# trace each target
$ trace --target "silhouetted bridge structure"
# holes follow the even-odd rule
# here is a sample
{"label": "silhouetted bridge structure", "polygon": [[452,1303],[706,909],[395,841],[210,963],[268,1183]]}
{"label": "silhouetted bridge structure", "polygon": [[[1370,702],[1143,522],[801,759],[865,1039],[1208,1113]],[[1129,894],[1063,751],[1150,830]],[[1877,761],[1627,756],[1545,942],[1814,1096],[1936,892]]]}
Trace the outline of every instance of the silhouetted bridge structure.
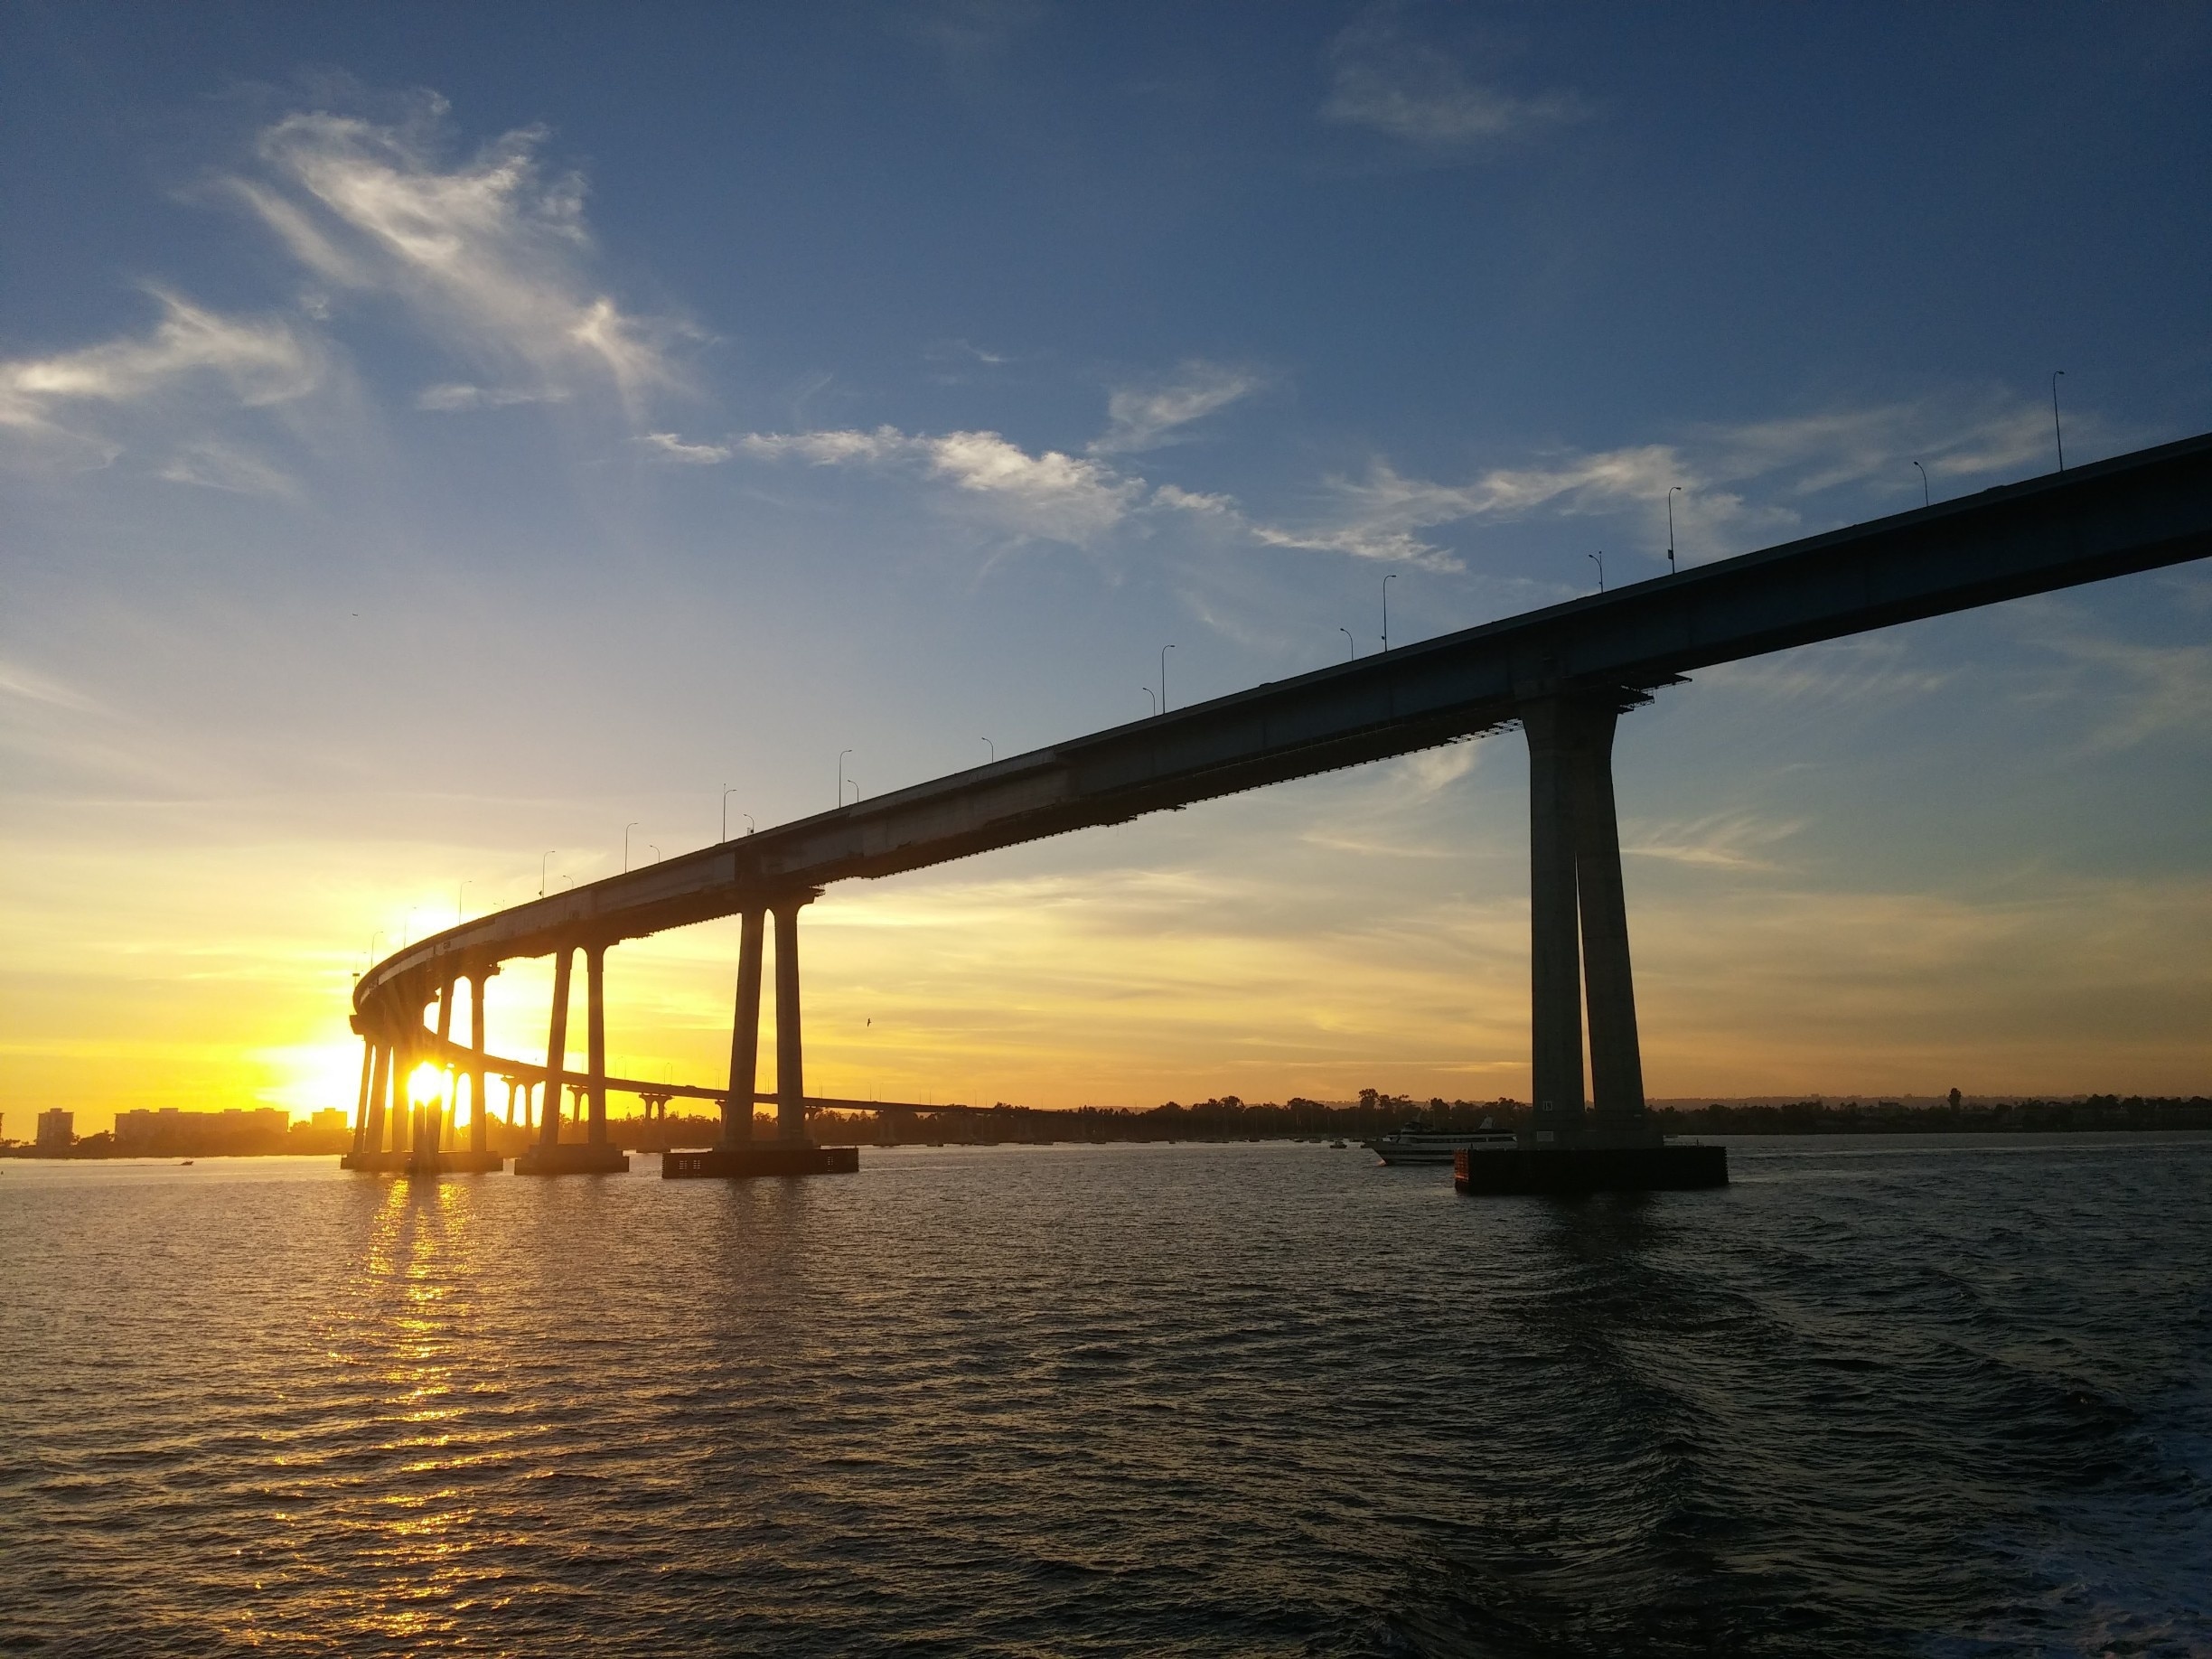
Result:
{"label": "silhouetted bridge structure", "polygon": [[[891,792],[489,914],[419,942],[378,963],[357,983],[352,1025],[365,1042],[353,1163],[387,1167],[405,1155],[405,1082],[414,1064],[433,1057],[473,1077],[472,1153],[485,1157],[484,1073],[583,1087],[587,1140],[561,1144],[559,1086],[545,1088],[537,1144],[517,1171],[558,1172],[619,1164],[605,1131],[608,1090],[718,1099],[733,1170],[753,1139],[763,974],[767,919],[773,917],[777,1143],[805,1144],[798,933],[800,911],[832,881],[879,877],[1521,726],[1530,748],[1532,1145],[1599,1151],[1655,1145],[1645,1102],[1610,761],[1617,717],[1696,669],[2193,559],[2212,554],[2212,434],[1661,576],[1175,710]],[[606,1076],[604,1035],[605,957],[614,944],[733,914],[743,918],[728,1081],[716,1087],[646,1085]],[[504,961],[554,957],[547,1062],[538,1066],[483,1052],[483,984]],[[573,963],[580,951],[586,966],[586,1071],[565,1070]],[[450,1019],[461,982],[472,987],[472,1045],[453,1042]]]}

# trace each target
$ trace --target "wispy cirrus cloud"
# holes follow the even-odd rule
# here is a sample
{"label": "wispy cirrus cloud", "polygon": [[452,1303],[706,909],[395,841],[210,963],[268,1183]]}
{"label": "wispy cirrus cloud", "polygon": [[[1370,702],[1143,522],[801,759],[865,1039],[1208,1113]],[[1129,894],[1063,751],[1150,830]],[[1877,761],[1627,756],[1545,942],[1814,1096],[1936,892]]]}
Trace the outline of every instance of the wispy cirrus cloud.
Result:
{"label": "wispy cirrus cloud", "polygon": [[506,408],[539,403],[567,401],[568,393],[559,389],[528,389],[513,388],[486,388],[468,383],[448,382],[426,387],[415,398],[415,407],[421,411],[445,413]]}
{"label": "wispy cirrus cloud", "polygon": [[871,431],[853,429],[743,435],[727,446],[729,453],[767,462],[798,462],[815,466],[851,466],[907,473],[951,490],[956,498],[985,508],[1006,528],[1028,536],[1078,544],[1089,542],[1120,523],[1147,494],[1146,482],[1099,461],[1049,449],[1030,453],[992,431],[959,431],[940,435],[912,435],[885,425]]}
{"label": "wispy cirrus cloud", "polygon": [[[539,398],[608,384],[633,413],[647,392],[681,382],[671,348],[689,332],[680,324],[629,313],[593,281],[583,179],[573,173],[548,178],[536,160],[546,134],[534,127],[507,133],[464,160],[447,161],[446,103],[430,96],[404,121],[388,124],[324,112],[293,113],[258,135],[259,173],[226,181],[307,270],[336,293],[392,298],[458,355],[495,370],[501,383]],[[483,402],[449,401],[430,408],[484,407]]]}
{"label": "wispy cirrus cloud", "polygon": [[1437,158],[1459,158],[1499,141],[1584,118],[1591,113],[1588,100],[1571,91],[1514,93],[1475,79],[1458,58],[1439,47],[1411,38],[1401,26],[1398,7],[1380,5],[1341,33],[1330,47],[1331,83],[1320,114],[1335,125],[1366,127]]}
{"label": "wispy cirrus cloud", "polygon": [[728,461],[735,452],[728,445],[687,442],[674,432],[648,432],[637,440],[657,458],[680,464],[698,465],[714,465]]}
{"label": "wispy cirrus cloud", "polygon": [[1109,429],[1089,445],[1090,454],[1107,455],[1139,452],[1184,440],[1186,427],[1266,386],[1268,378],[1251,370],[1202,361],[1184,362],[1172,376],[1113,389],[1109,397]]}
{"label": "wispy cirrus cloud", "polygon": [[[1432,534],[1448,527],[1507,523],[1540,517],[1634,516],[1637,534],[1648,539],[1664,532],[1669,492],[1679,485],[1674,521],[1692,562],[1804,532],[1812,497],[1855,485],[1882,502],[1917,497],[1917,459],[1936,480],[1962,480],[2020,470],[2040,458],[2049,437],[2041,405],[2001,392],[1927,398],[1692,429],[1679,440],[1595,451],[1561,451],[1516,464],[1490,467],[1458,483],[1411,477],[1380,456],[1361,474],[1325,479],[1317,511],[1298,523],[1248,522],[1251,535],[1264,544],[1453,571],[1465,564]],[[1216,497],[1174,503],[1217,512]]]}
{"label": "wispy cirrus cloud", "polygon": [[298,405],[350,382],[330,326],[337,303],[385,301],[475,371],[420,391],[417,408],[447,414],[610,392],[633,417],[648,391],[681,383],[673,347],[689,330],[628,312],[595,283],[579,177],[545,177],[535,158],[544,135],[534,127],[507,134],[464,160],[446,161],[445,104],[433,96],[396,124],[314,111],[288,115],[258,135],[255,164],[220,180],[222,189],[248,205],[317,286],[286,314],[221,313],[159,285],[148,288],[161,313],[151,327],[72,349],[0,361],[0,426],[35,455],[57,444],[109,463],[133,448],[163,456],[152,474],[170,482],[267,496],[296,495],[295,483],[260,450],[268,433],[217,429],[238,412]]}
{"label": "wispy cirrus cloud", "polygon": [[1768,850],[1802,831],[1808,821],[1803,819],[1775,820],[1747,812],[1708,816],[1692,820],[1629,826],[1620,848],[1624,855],[1652,858],[1686,865],[1739,871],[1772,871],[1780,867]]}
{"label": "wispy cirrus cloud", "polygon": [[151,292],[163,314],[152,329],[77,350],[0,362],[0,424],[24,433],[67,433],[96,442],[72,425],[72,411],[140,408],[211,392],[231,406],[261,408],[308,396],[323,382],[327,370],[326,354],[319,340],[296,322],[284,317],[224,315],[157,287]]}

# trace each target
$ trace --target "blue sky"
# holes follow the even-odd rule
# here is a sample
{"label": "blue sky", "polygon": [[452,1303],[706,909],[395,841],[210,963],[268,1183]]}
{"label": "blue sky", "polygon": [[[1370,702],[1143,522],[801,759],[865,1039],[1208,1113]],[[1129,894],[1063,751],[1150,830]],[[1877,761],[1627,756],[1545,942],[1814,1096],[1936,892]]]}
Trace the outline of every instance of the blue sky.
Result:
{"label": "blue sky", "polygon": [[[1981,488],[2050,468],[2055,369],[2070,462],[2212,429],[2212,7],[1692,8],[970,5],[780,7],[5,6],[0,264],[1,1076],[21,1101],[100,1078],[87,1099],[170,1103],[230,1090],[306,1105],[344,1076],[343,989],[370,949],[535,891],[635,859],[712,840],[722,808],[765,825],[830,804],[839,760],[868,793],[1148,713],[1166,643],[1176,705],[1378,647],[1388,584],[1392,639],[1412,640],[1587,590],[1661,573],[1673,486],[1679,557],[1695,563],[1917,503]],[[1716,670],[1623,727],[1619,788],[1654,1093],[2206,1087],[2210,577],[2194,568]],[[809,914],[810,1027],[822,1088],[1051,1103],[1393,1089],[1475,1097],[1525,1090],[1525,848],[1518,739],[1505,737],[890,883],[840,889]],[[624,951],[614,1041],[633,1067],[712,1075],[732,945],[714,928]],[[500,985],[518,1045],[538,1027],[526,970]]]}

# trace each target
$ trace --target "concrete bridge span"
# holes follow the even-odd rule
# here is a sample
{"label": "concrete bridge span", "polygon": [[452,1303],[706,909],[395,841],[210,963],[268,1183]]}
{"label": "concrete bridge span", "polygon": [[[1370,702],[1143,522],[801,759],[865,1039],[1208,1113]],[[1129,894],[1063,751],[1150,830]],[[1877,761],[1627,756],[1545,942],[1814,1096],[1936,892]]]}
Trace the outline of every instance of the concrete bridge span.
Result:
{"label": "concrete bridge span", "polygon": [[[1538,1134],[1568,1144],[1635,1143],[1647,1138],[1609,763],[1616,716],[1692,670],[1722,662],[2212,555],[2212,434],[1661,576],[1204,702],[927,782],[498,912],[426,939],[377,963],[356,986],[353,1023],[365,1043],[356,1150],[380,1148],[389,1101],[395,1135],[408,1056],[445,1045],[457,982],[470,981],[480,1034],[483,979],[513,957],[556,956],[546,1072],[562,1071],[573,956],[585,954],[594,1141],[604,1141],[604,956],[614,943],[732,914],[744,917],[730,1081],[711,1092],[732,1101],[753,1099],[766,918],[775,917],[779,1134],[804,1134],[796,923],[801,908],[831,881],[882,876],[1520,726],[1531,745],[1532,1092]],[[558,1146],[558,1091],[548,1090],[544,1147]],[[750,1137],[751,1112],[726,1109],[726,1137]],[[1594,1101],[1586,1101],[1582,1054],[1587,1007]],[[438,1044],[428,1043],[423,1013],[439,1006]]]}

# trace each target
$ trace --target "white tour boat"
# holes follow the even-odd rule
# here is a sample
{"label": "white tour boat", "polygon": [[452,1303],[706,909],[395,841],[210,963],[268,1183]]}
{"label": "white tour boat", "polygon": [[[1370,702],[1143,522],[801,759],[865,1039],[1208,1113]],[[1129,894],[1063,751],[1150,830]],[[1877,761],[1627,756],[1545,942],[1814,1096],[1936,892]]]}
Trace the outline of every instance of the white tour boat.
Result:
{"label": "white tour boat", "polygon": [[1434,1131],[1415,1123],[1365,1143],[1386,1164],[1451,1164],[1462,1148],[1512,1149],[1518,1144],[1514,1133],[1490,1128],[1486,1120],[1485,1129],[1475,1131]]}

